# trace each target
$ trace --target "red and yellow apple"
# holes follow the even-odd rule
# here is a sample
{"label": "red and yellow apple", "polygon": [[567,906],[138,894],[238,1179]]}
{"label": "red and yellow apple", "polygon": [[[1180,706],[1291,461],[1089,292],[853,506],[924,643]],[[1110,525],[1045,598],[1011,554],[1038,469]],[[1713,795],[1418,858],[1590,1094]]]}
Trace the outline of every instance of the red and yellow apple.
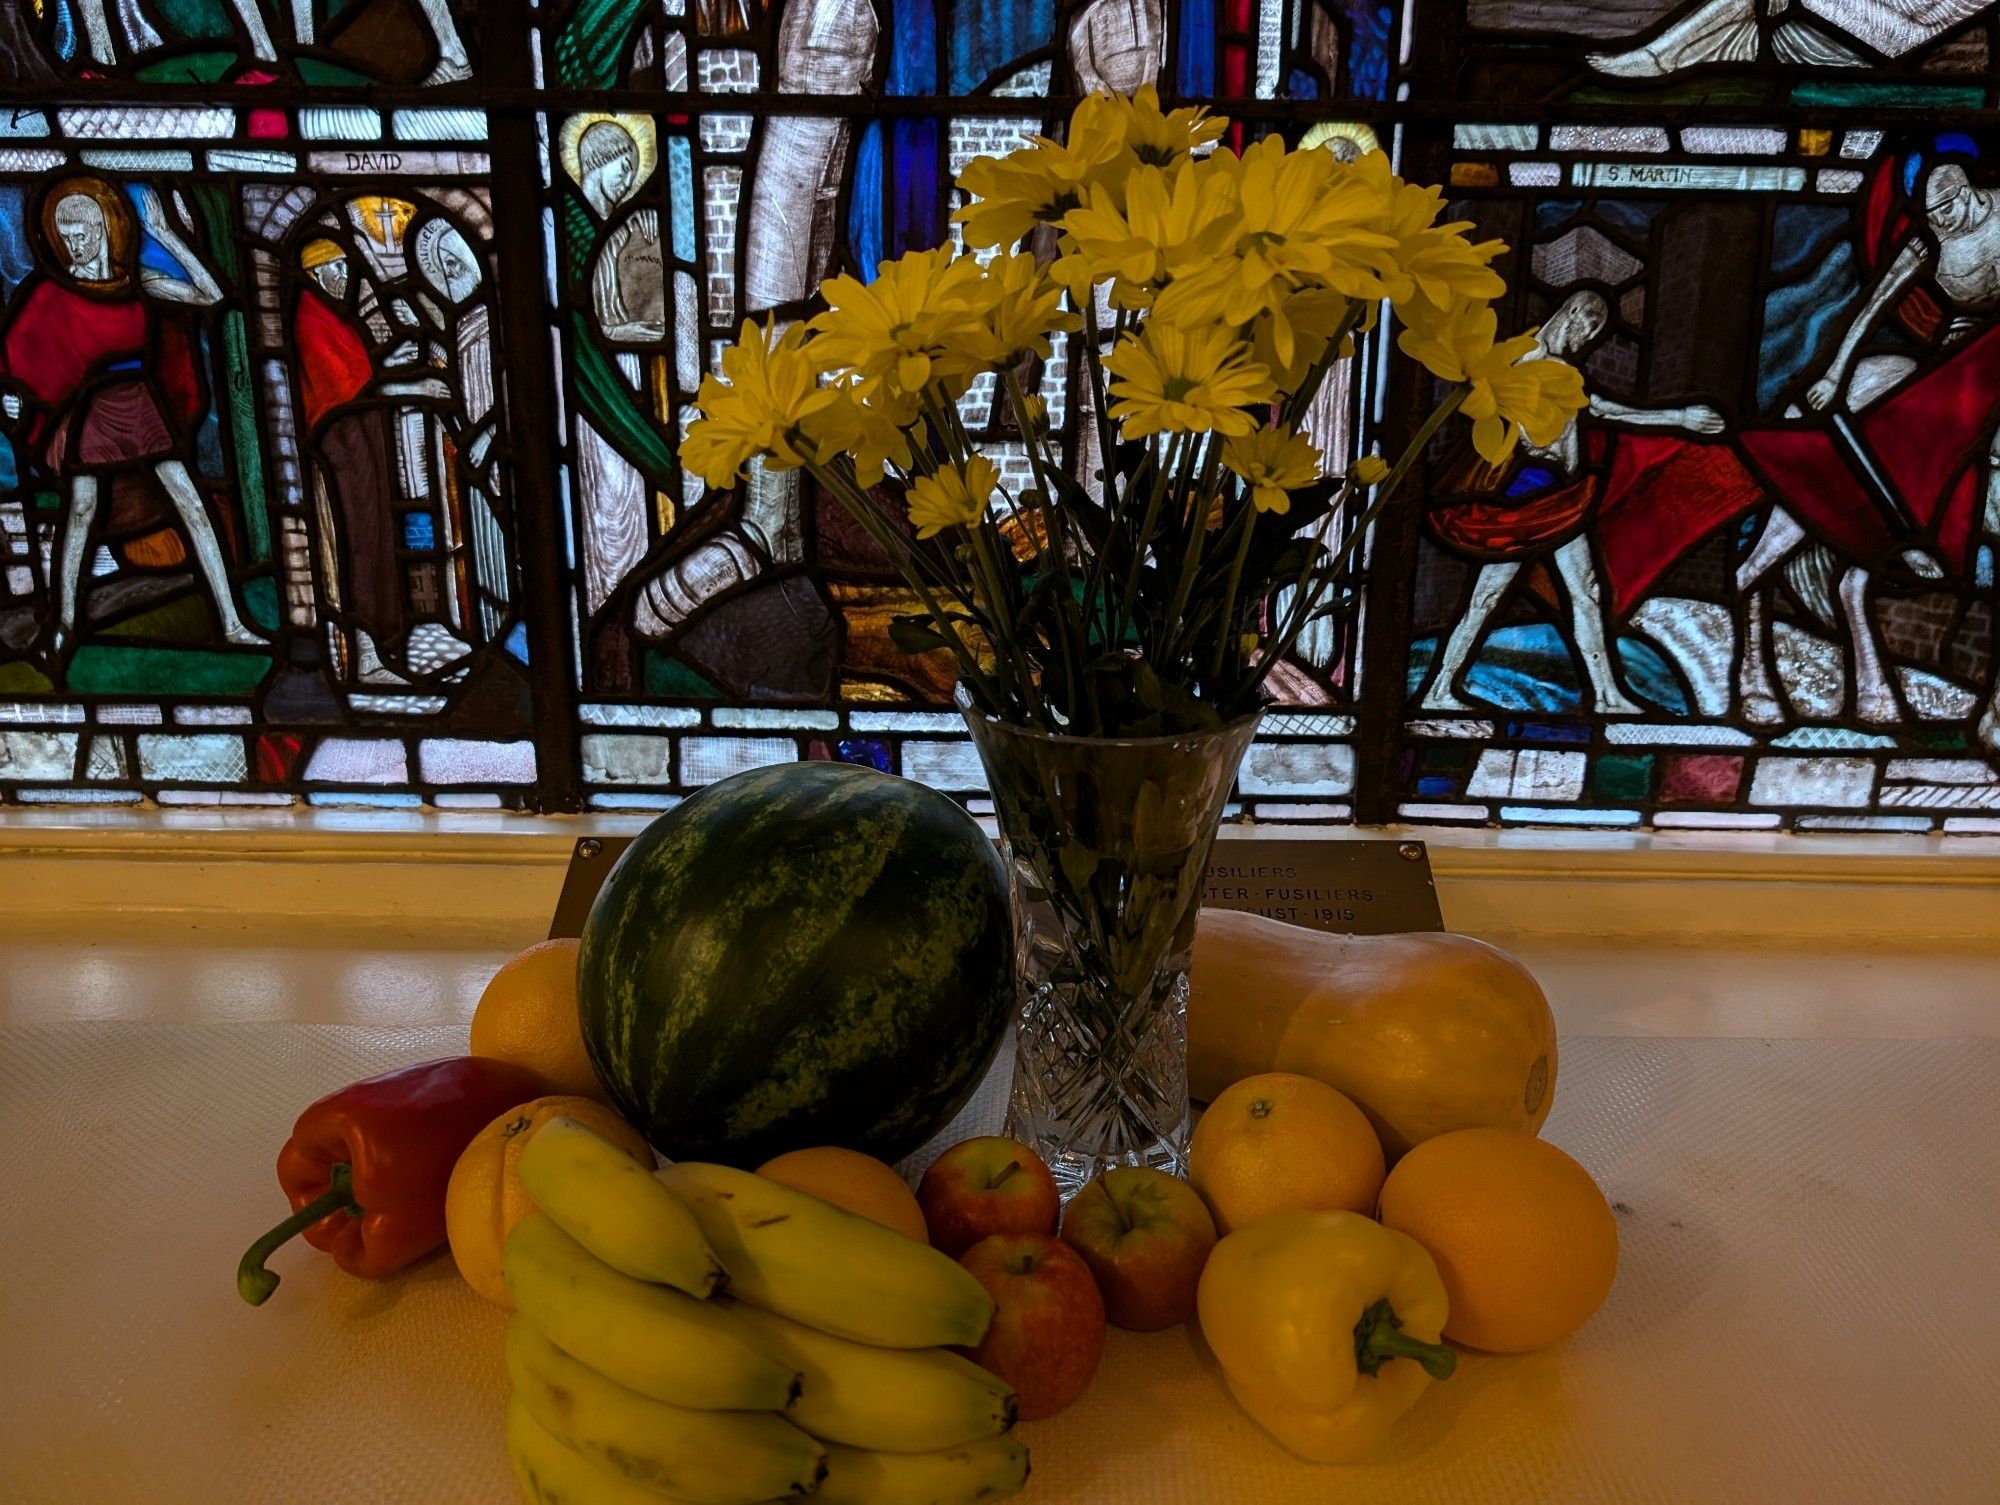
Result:
{"label": "red and yellow apple", "polygon": [[1184,1180],[1150,1167],[1128,1166],[1107,1170],[1076,1195],[1064,1214],[1061,1237],[1087,1264],[1103,1297],[1110,1322],[1128,1329],[1151,1331],[1183,1322],[1193,1316],[1199,1277],[1218,1236],[1214,1221],[1199,1195]]}
{"label": "red and yellow apple", "polygon": [[965,1140],[945,1151],[924,1173],[916,1194],[933,1246],[955,1258],[979,1240],[995,1234],[1033,1233],[1053,1236],[1058,1226],[1061,1199],[1048,1168],[1028,1146],[1010,1138],[991,1136]]}
{"label": "red and yellow apple", "polygon": [[1007,1381],[1018,1392],[1019,1420],[1039,1420],[1059,1413],[1087,1390],[1101,1359],[1106,1337],[1105,1306],[1088,1267],[1077,1253],[1052,1236],[1036,1233],[989,1235],[961,1254],[960,1263],[978,1278],[995,1302],[995,1312],[983,1342],[966,1354],[975,1362]]}

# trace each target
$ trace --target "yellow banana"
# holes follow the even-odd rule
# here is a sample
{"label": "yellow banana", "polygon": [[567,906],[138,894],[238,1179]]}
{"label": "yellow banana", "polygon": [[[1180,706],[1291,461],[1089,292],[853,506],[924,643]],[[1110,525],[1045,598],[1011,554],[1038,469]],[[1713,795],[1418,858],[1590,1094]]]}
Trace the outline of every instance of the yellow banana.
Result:
{"label": "yellow banana", "polygon": [[785,1420],[768,1413],[688,1410],[651,1399],[605,1378],[559,1350],[525,1318],[516,1315],[507,1334],[506,1359],[514,1395],[547,1432],[583,1458],[628,1481],[698,1505],[738,1505],[812,1491],[825,1472],[825,1452],[819,1443]]}
{"label": "yellow banana", "polygon": [[943,1451],[915,1454],[864,1451],[835,1445],[828,1448],[828,1473],[811,1499],[824,1505],[972,1505],[1013,1495],[1024,1489],[1029,1473],[1028,1448],[1011,1436],[1001,1436]]}
{"label": "yellow banana", "polygon": [[689,1206],[728,1274],[731,1292],[746,1301],[828,1333],[881,1347],[908,1348],[978,1345],[991,1319],[994,1304],[978,1280],[952,1259],[908,1237],[763,1177],[719,1165],[685,1162],[662,1166],[655,1175]]}
{"label": "yellow banana", "polygon": [[595,1466],[557,1440],[535,1420],[517,1396],[507,1401],[506,1434],[508,1455],[525,1505],[662,1505],[668,1497],[630,1483]]}
{"label": "yellow banana", "polygon": [[634,1279],[669,1285],[702,1299],[714,1294],[726,1276],[689,1209],[632,1157],[573,1119],[555,1118],[541,1125],[519,1157],[518,1175],[533,1204],[600,1260]]}
{"label": "yellow banana", "polygon": [[567,1354],[616,1382],[670,1404],[702,1410],[781,1410],[796,1393],[798,1373],[772,1355],[734,1315],[679,1291],[634,1280],[596,1259],[545,1215],[537,1212],[516,1224],[507,1237],[502,1256],[502,1276],[518,1310]]}
{"label": "yellow banana", "polygon": [[722,1303],[748,1326],[773,1354],[802,1375],[799,1395],[785,1415],[815,1437],[852,1446],[896,1452],[926,1452],[955,1447],[1005,1432],[1014,1423],[1017,1407],[1015,1392],[1005,1381],[965,1359],[943,1350],[898,1350],[867,1346],[824,1333],[725,1297]]}

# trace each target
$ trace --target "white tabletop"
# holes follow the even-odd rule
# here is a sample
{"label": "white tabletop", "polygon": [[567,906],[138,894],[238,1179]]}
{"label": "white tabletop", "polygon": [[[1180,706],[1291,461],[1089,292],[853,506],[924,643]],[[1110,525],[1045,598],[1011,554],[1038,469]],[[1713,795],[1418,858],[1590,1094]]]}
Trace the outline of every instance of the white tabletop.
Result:
{"label": "white tabletop", "polygon": [[[1685,1039],[1566,1037],[1549,1135],[1588,1165],[1618,1206],[1624,1258],[1609,1302],[1587,1329],[1552,1351],[1524,1358],[1469,1357],[1410,1414],[1379,1463],[1333,1470],[1296,1463],[1234,1408],[1195,1332],[1113,1336],[1094,1389],[1063,1417],[1021,1428],[1035,1459],[1027,1503],[1584,1502],[1993,1502],[2000,1485],[2000,1043],[1990,1039]],[[73,1018],[0,1026],[0,1342],[0,1500],[43,1504],[507,1501],[513,1498],[500,1443],[502,1315],[470,1294],[444,1257],[382,1284],[350,1279],[300,1243],[275,1258],[284,1286],[262,1310],[239,1301],[231,1277],[242,1247],[283,1210],[271,1162],[301,1106],[351,1079],[463,1048],[463,1030],[267,1021],[140,1022]],[[999,1094],[989,1092],[956,1132],[986,1128]],[[356,1015],[381,1019],[394,1000],[373,998]]]}

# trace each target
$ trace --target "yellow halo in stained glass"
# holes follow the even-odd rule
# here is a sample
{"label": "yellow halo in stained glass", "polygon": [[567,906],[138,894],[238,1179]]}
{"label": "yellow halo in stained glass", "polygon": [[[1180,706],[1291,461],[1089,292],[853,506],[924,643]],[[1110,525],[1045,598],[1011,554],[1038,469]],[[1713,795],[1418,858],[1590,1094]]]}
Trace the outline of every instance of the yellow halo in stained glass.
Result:
{"label": "yellow halo in stained glass", "polygon": [[657,134],[652,119],[646,115],[633,113],[586,112],[567,117],[558,133],[557,154],[565,173],[581,188],[591,167],[582,159],[585,136],[599,125],[614,127],[628,138],[634,151],[634,165],[631,181],[620,196],[621,202],[635,194],[654,172],[658,158]]}
{"label": "yellow halo in stained glass", "polygon": [[384,252],[397,253],[402,252],[405,233],[416,212],[416,206],[409,201],[378,194],[359,196],[349,202],[349,219],[357,231]]}
{"label": "yellow halo in stained glass", "polygon": [[1328,122],[1316,123],[1308,128],[1300,139],[1299,149],[1326,148],[1340,161],[1351,161],[1381,150],[1380,139],[1372,127],[1364,122]]}

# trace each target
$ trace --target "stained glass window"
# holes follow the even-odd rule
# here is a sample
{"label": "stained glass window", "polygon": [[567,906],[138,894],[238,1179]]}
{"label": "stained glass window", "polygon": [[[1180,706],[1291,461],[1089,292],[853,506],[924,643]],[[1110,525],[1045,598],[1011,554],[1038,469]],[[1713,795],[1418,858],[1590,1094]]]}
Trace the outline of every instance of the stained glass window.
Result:
{"label": "stained glass window", "polygon": [[[1234,116],[1232,146],[1273,130],[1341,155],[1383,150],[1509,246],[1510,320],[1585,369],[1592,405],[1561,438],[1494,471],[1449,437],[1428,456],[1422,497],[1378,525],[1346,611],[1320,623],[1273,678],[1280,696],[1242,778],[1238,810],[1257,819],[2000,832],[1993,536],[2000,531],[2000,139],[1984,0],[486,0],[0,0],[0,555],[0,794],[17,801],[659,808],[740,767],[807,756],[865,762],[981,800],[979,767],[948,708],[949,668],[899,651],[888,624],[908,603],[875,545],[796,472],[709,494],[674,456],[699,381],[745,317],[803,318],[820,278],[949,239],[957,169],[1061,123],[1078,92],[1150,84]],[[1309,421],[1331,469],[1400,441],[1430,394],[1381,338],[1321,397]],[[1089,476],[1092,427],[1061,343],[1028,378]],[[976,386],[962,406],[1003,471],[1025,464],[1004,405]]]}

